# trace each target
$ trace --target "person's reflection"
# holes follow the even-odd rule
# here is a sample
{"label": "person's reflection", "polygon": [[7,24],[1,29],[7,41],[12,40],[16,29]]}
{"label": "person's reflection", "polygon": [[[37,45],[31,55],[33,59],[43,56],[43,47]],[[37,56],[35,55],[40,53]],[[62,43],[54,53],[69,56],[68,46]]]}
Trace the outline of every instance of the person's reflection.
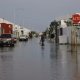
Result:
{"label": "person's reflection", "polygon": [[44,50],[44,46],[41,46],[41,50],[43,51]]}
{"label": "person's reflection", "polygon": [[41,46],[41,53],[43,59],[44,57],[44,48],[45,50],[44,46]]}

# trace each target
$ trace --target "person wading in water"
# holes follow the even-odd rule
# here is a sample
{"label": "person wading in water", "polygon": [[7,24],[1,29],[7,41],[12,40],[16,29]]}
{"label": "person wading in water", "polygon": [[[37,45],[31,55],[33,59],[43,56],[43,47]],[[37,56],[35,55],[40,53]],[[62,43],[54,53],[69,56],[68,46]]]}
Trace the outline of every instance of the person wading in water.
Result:
{"label": "person wading in water", "polygon": [[43,33],[41,36],[41,37],[40,41],[42,46],[44,46],[44,44],[45,38]]}

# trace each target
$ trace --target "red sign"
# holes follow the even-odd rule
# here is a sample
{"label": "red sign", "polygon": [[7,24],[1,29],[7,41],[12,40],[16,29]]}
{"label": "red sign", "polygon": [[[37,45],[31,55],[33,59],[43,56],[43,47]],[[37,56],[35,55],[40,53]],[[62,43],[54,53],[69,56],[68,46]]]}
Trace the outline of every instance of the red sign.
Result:
{"label": "red sign", "polygon": [[79,24],[80,22],[80,15],[79,14],[76,14],[72,15],[72,20],[73,24]]}

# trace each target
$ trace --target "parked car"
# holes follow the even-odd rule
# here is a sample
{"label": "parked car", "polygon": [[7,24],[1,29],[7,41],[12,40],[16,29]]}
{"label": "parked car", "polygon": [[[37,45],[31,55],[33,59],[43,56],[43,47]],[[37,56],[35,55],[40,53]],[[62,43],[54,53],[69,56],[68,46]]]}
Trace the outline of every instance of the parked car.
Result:
{"label": "parked car", "polygon": [[13,39],[11,34],[1,34],[0,37],[0,46],[5,46],[6,45],[10,46],[14,46],[14,37]]}
{"label": "parked car", "polygon": [[17,39],[15,35],[12,35],[13,41],[15,44],[17,41]]}
{"label": "parked car", "polygon": [[22,35],[19,37],[19,41],[28,41],[28,36],[24,35]]}

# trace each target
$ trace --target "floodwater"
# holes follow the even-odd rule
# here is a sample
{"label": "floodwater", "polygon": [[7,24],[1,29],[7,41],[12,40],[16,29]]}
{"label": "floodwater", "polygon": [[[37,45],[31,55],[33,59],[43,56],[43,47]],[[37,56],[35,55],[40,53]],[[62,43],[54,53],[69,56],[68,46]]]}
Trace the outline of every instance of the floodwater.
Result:
{"label": "floodwater", "polygon": [[80,47],[77,47],[77,50],[79,51],[75,51],[71,52],[71,47],[69,45],[65,45],[55,46],[55,44],[51,42],[47,41],[45,41],[45,45],[43,46],[40,45],[39,41],[40,40],[36,38],[31,40],[30,40],[27,42],[17,42],[17,43],[14,48],[4,47],[5,48],[0,48],[0,80],[80,80],[80,50],[79,52]]}

